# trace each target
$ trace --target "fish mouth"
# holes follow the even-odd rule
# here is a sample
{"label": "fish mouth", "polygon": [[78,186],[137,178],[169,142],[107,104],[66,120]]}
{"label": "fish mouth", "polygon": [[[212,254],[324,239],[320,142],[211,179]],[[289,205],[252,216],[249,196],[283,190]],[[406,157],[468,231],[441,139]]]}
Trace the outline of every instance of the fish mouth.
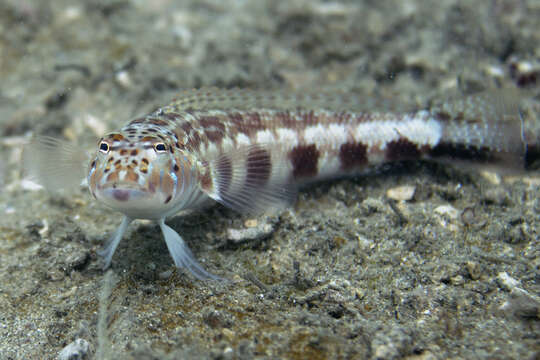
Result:
{"label": "fish mouth", "polygon": [[146,198],[150,196],[148,190],[143,188],[137,184],[127,183],[112,183],[104,184],[98,191],[102,197],[106,198],[113,199],[120,202],[125,202],[129,200],[140,200]]}
{"label": "fish mouth", "polygon": [[127,216],[134,219],[159,219],[163,215],[165,198],[164,194],[157,190],[153,191],[138,184],[130,183],[108,182],[98,188],[95,192],[95,196],[107,206],[123,213]]}

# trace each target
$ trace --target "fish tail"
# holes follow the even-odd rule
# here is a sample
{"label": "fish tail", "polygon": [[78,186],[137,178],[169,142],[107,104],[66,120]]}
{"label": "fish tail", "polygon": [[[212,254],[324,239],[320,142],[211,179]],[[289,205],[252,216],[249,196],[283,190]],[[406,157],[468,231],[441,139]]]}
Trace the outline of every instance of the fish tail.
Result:
{"label": "fish tail", "polygon": [[506,89],[484,92],[470,96],[447,101],[441,105],[431,109],[432,116],[441,124],[442,130],[440,141],[429,153],[432,158],[443,160],[447,159],[453,162],[472,162],[495,168],[500,172],[508,171],[512,172],[521,171],[528,169],[532,160],[526,135],[528,125],[525,121],[520,110],[521,97],[517,90]]}

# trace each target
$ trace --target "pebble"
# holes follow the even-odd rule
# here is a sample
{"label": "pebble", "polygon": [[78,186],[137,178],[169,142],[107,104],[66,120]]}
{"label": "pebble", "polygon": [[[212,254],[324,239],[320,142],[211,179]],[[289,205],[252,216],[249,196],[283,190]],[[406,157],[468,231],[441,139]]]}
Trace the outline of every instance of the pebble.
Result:
{"label": "pebble", "polygon": [[227,230],[227,239],[235,243],[239,243],[247,241],[259,240],[268,236],[274,231],[274,226],[268,223],[264,222],[259,223],[255,219],[254,223],[252,222],[248,223],[246,220],[246,228],[240,229],[235,229],[231,228]]}
{"label": "pebble", "polygon": [[506,272],[500,272],[497,276],[497,282],[499,283],[500,287],[510,292],[510,297],[498,308],[506,313],[510,313],[523,318],[531,318],[540,319],[540,299],[537,295],[529,293],[524,289],[520,287],[520,282],[512,277]]}
{"label": "pebble", "polygon": [[89,354],[89,343],[85,340],[79,338],[72,342],[62,349],[58,355],[57,360],[80,360],[87,359]]}
{"label": "pebble", "polygon": [[257,219],[249,219],[244,222],[244,226],[247,228],[252,228],[257,227],[258,223]]}
{"label": "pebble", "polygon": [[231,330],[227,328],[223,328],[222,331],[223,336],[230,342],[233,342],[236,336],[236,334]]}
{"label": "pebble", "polygon": [[489,182],[494,185],[500,185],[502,181],[500,175],[494,172],[486,171],[480,171],[480,175]]}
{"label": "pebble", "polygon": [[470,276],[472,280],[477,280],[481,277],[482,273],[482,269],[480,265],[477,263],[472,261],[468,261],[465,265],[469,275]]}
{"label": "pebble", "polygon": [[483,198],[486,202],[498,205],[502,205],[503,204],[507,201],[508,197],[507,193],[503,188],[499,187],[493,187],[495,188],[490,188],[485,191],[483,195]]}
{"label": "pebble", "polygon": [[459,211],[450,205],[441,205],[434,209],[434,212],[439,215],[446,216],[450,219],[454,220],[458,218],[459,214]]}
{"label": "pebble", "polygon": [[524,291],[520,288],[520,284],[519,281],[511,277],[508,273],[504,272],[500,272],[497,276],[497,278],[499,285],[503,288],[508,291],[515,291],[516,289],[520,289],[517,291]]}
{"label": "pebble", "polygon": [[448,229],[454,231],[458,229],[456,224],[453,222],[460,216],[460,212],[455,208],[450,205],[441,205],[434,209],[434,214],[437,219],[440,226]]}
{"label": "pebble", "polygon": [[25,178],[23,178],[20,184],[22,189],[24,190],[33,191],[38,191],[44,188],[43,187],[43,186],[29,179]]}
{"label": "pebble", "polygon": [[131,77],[127,71],[121,71],[116,74],[115,79],[119,84],[125,88],[130,88],[133,84]]}
{"label": "pebble", "polygon": [[502,304],[499,308],[504,313],[508,313],[522,318],[529,319],[540,319],[540,301],[536,296],[536,298],[527,293],[512,293],[509,299]]}
{"label": "pebble", "polygon": [[386,196],[391,199],[398,201],[407,201],[411,200],[414,196],[417,187],[413,186],[406,185],[404,186],[400,186],[392,188],[387,190]]}
{"label": "pebble", "polygon": [[474,208],[470,207],[468,207],[463,210],[461,214],[461,220],[465,225],[469,226],[474,224],[477,222],[475,213]]}

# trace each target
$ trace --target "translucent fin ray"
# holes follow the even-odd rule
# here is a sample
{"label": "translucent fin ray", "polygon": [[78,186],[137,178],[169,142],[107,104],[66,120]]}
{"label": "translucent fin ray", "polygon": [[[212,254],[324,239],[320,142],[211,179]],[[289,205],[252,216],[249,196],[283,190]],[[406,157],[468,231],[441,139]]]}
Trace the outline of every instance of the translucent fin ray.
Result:
{"label": "translucent fin ray", "polygon": [[195,258],[192,252],[179,234],[171,228],[165,224],[163,219],[158,221],[169,251],[177,268],[184,268],[191,272],[193,276],[200,280],[225,280],[220,277],[207,272]]}
{"label": "translucent fin ray", "polygon": [[57,191],[62,189],[69,190],[73,190],[78,189],[81,183],[86,177],[86,164],[88,160],[87,154],[78,146],[65,140],[46,136],[36,136],[31,139],[28,144],[24,147],[22,160],[24,175],[29,177],[45,187],[49,191]]}
{"label": "translucent fin ray", "polygon": [[227,110],[234,109],[243,110],[267,108],[287,110],[301,108],[306,110],[323,108],[329,110],[341,111],[345,109],[352,111],[365,111],[376,108],[387,109],[394,107],[390,102],[375,98],[363,97],[359,101],[359,95],[336,91],[329,92],[317,91],[303,91],[299,92],[239,89],[224,89],[212,88],[206,88],[186,90],[179,94],[168,107],[174,111],[199,110]]}
{"label": "translucent fin ray", "polygon": [[443,126],[443,135],[440,143],[435,148],[432,154],[439,159],[447,157],[454,162],[471,163],[476,163],[485,168],[491,168],[505,172],[523,171],[527,146],[524,136],[524,123],[519,110],[520,99],[518,91],[511,89],[489,91],[448,101],[437,107],[431,108],[431,112]]}
{"label": "translucent fin ray", "polygon": [[126,216],[124,216],[120,225],[105,246],[105,247],[97,251],[98,255],[103,258],[103,265],[102,269],[105,270],[110,266],[112,258],[119,244],[129,225],[132,221],[134,220]]}
{"label": "translucent fin ray", "polygon": [[237,148],[233,151],[222,154],[210,162],[209,166],[212,174],[214,187],[209,191],[205,191],[211,198],[234,210],[245,213],[260,214],[289,206],[296,197],[296,187],[287,178],[289,171],[283,161],[279,161],[271,158],[270,146],[259,144]]}

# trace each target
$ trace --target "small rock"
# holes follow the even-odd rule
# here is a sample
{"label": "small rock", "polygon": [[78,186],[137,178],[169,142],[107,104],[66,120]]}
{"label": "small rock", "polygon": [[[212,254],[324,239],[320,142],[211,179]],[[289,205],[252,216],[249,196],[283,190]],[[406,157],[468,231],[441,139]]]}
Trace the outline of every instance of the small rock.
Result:
{"label": "small rock", "polygon": [[414,336],[409,329],[398,327],[388,330],[381,330],[374,334],[371,342],[371,346],[373,350],[374,358],[379,359],[397,359],[404,353],[409,352],[413,342]]}
{"label": "small rock", "polygon": [[407,356],[406,359],[409,360],[435,360],[439,358],[434,354],[428,350],[426,350],[421,353],[422,354]]}
{"label": "small rock", "polygon": [[[255,227],[249,227],[242,229],[227,229],[227,239],[232,242],[237,243],[262,239],[270,235],[274,230],[274,226],[271,224],[263,222],[264,223],[257,223]],[[252,223],[248,225],[254,225]]]}
{"label": "small rock", "polygon": [[118,83],[120,85],[125,88],[130,88],[133,84],[133,82],[131,76],[130,76],[128,71],[121,71],[116,74],[115,79]]}
{"label": "small rock", "polygon": [[391,199],[398,201],[407,201],[411,200],[414,196],[417,187],[413,186],[406,185],[404,186],[400,186],[392,188],[387,190],[386,196]]}
{"label": "small rock", "polygon": [[375,244],[375,242],[371,239],[369,239],[361,235],[358,235],[357,237],[358,247],[364,251],[366,251],[374,248]]}
{"label": "small rock", "polygon": [[257,219],[249,219],[244,222],[244,226],[247,228],[252,228],[257,227],[258,223]]}
{"label": "small rock", "polygon": [[460,215],[459,211],[450,205],[441,205],[434,209],[434,214],[438,221],[440,226],[447,228],[450,230],[455,231],[459,228],[457,226],[454,222]]}
{"label": "small rock", "polygon": [[78,271],[82,270],[88,263],[90,259],[90,254],[88,250],[84,249],[80,249],[76,248],[67,256],[64,262],[66,269],[70,272],[73,270]]}
{"label": "small rock", "polygon": [[386,206],[384,202],[379,199],[373,198],[368,198],[361,202],[360,208],[364,214],[363,215],[367,216],[372,214],[377,213],[383,212]]}
{"label": "small rock", "polygon": [[231,330],[227,328],[223,328],[222,331],[223,336],[230,342],[233,342],[236,336],[234,331]]}
{"label": "small rock", "polygon": [[527,176],[523,177],[519,177],[518,180],[521,181],[527,185],[531,187],[536,186],[540,186],[540,177],[536,176]]}
{"label": "small rock", "polygon": [[468,261],[466,264],[466,268],[470,277],[474,280],[478,280],[482,274],[482,270],[481,266],[477,263],[476,262]]}
{"label": "small rock", "polygon": [[206,309],[203,315],[203,319],[206,324],[212,328],[223,328],[231,325],[231,321],[225,316],[225,314],[217,310],[213,309]]}
{"label": "small rock", "polygon": [[501,287],[510,292],[510,299],[504,302],[499,309],[504,312],[509,313],[522,318],[533,318],[540,319],[540,298],[520,287],[520,282],[509,275],[505,272],[500,272],[497,276],[497,281]]}
{"label": "small rock", "polygon": [[33,191],[37,191],[43,189],[43,186],[29,179],[26,178],[21,181],[21,186],[23,190]]}
{"label": "small rock", "polygon": [[367,292],[367,290],[362,288],[358,288],[354,290],[354,294],[356,299],[361,300],[366,296]]}
{"label": "small rock", "polygon": [[501,176],[498,174],[494,172],[486,171],[482,171],[481,170],[480,175],[489,182],[494,185],[500,185],[501,183]]}
{"label": "small rock", "polygon": [[465,278],[464,280],[463,276],[458,274],[458,275],[451,277],[451,284],[455,286],[460,286],[464,284],[465,282]]}
{"label": "small rock", "polygon": [[477,221],[475,212],[473,207],[467,207],[462,211],[461,216],[461,220],[465,225],[469,226],[477,224]]}
{"label": "small rock", "polygon": [[65,273],[57,268],[53,266],[46,272],[46,278],[51,281],[62,281],[65,277]]}
{"label": "small rock", "polygon": [[503,204],[507,201],[508,197],[507,193],[503,188],[499,187],[494,187],[486,190],[483,195],[483,198],[486,202],[498,205],[502,205]]}
{"label": "small rock", "polygon": [[448,217],[449,219],[453,220],[457,219],[459,215],[459,211],[450,205],[441,205],[434,209],[434,212],[439,215]]}
{"label": "small rock", "polygon": [[504,302],[499,308],[501,310],[505,313],[508,313],[513,315],[519,317],[526,319],[540,319],[540,303],[539,299],[533,297],[526,293],[522,293],[516,292],[511,295],[509,300]]}
{"label": "small rock", "polygon": [[519,59],[516,57],[512,57],[509,61],[509,68],[511,77],[516,83],[520,87],[526,87],[535,85],[537,81],[540,76],[540,63],[536,61],[532,62],[524,59]]}
{"label": "small rock", "polygon": [[519,281],[513,278],[505,272],[500,272],[497,277],[497,280],[500,286],[510,292],[517,290],[515,289],[519,289],[521,290],[519,286],[520,285]]}
{"label": "small rock", "polygon": [[333,241],[334,245],[338,248],[340,248],[347,243],[347,240],[342,237],[336,236],[333,239]]}
{"label": "small rock", "polygon": [[495,78],[502,78],[505,76],[505,72],[503,68],[499,66],[492,65],[488,65],[484,67],[485,70],[488,75]]}
{"label": "small rock", "polygon": [[79,338],[62,349],[58,355],[57,360],[82,360],[88,358],[89,348],[89,343],[85,340]]}
{"label": "small rock", "polygon": [[173,275],[173,271],[169,269],[169,270],[164,271],[159,273],[158,276],[159,279],[164,280],[168,279]]}
{"label": "small rock", "polygon": [[311,11],[315,14],[322,16],[346,16],[349,12],[357,10],[356,8],[342,4],[339,2],[326,2],[319,4],[315,4],[311,6]]}

